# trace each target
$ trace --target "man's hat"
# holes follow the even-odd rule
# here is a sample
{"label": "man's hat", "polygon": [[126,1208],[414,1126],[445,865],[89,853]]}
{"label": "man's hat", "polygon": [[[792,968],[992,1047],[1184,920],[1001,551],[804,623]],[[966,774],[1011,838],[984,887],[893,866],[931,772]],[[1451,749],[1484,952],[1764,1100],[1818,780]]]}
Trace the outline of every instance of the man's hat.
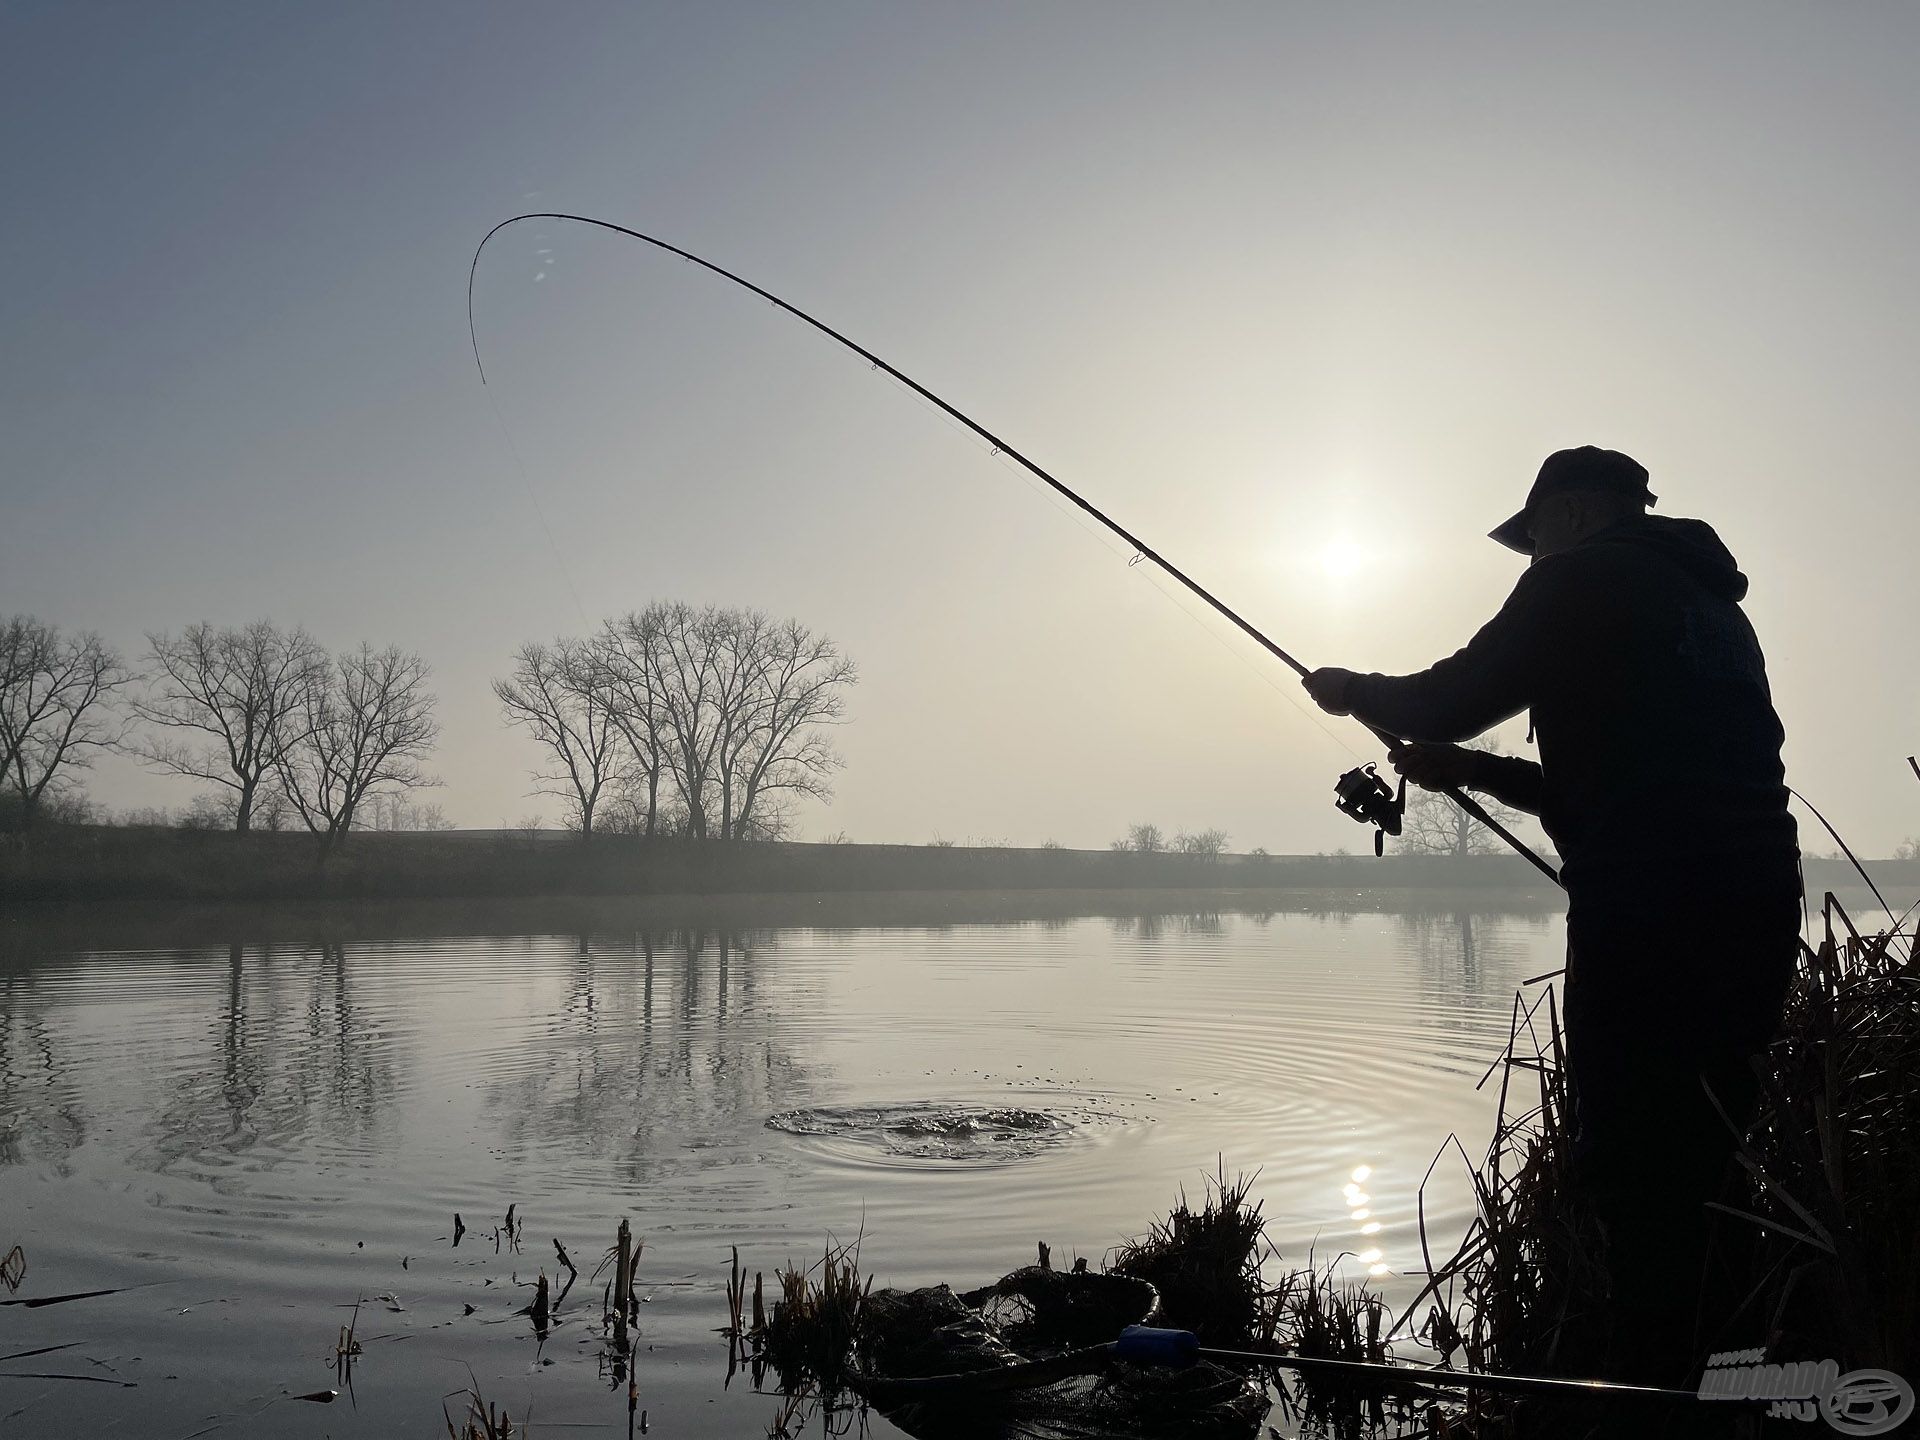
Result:
{"label": "man's hat", "polygon": [[1648,489],[1648,470],[1622,452],[1584,446],[1555,452],[1542,465],[1521,510],[1490,533],[1491,539],[1526,556],[1534,553],[1527,527],[1531,508],[1544,497],[1572,491],[1603,491],[1649,506],[1657,499]]}

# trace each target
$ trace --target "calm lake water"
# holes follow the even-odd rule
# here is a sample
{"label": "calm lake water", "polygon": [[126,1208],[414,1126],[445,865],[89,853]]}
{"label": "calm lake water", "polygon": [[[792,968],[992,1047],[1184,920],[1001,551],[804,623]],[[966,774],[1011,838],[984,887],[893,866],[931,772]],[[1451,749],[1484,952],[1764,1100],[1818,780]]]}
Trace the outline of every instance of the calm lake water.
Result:
{"label": "calm lake water", "polygon": [[[609,1384],[590,1272],[625,1215],[643,1238],[640,1401],[656,1436],[763,1436],[777,1401],[724,1378],[728,1248],[763,1270],[857,1236],[876,1285],[981,1284],[1033,1258],[1036,1241],[1096,1260],[1217,1170],[1256,1170],[1271,1234],[1291,1262],[1354,1251],[1345,1266],[1406,1297],[1419,1264],[1415,1204],[1423,1172],[1451,1133],[1476,1155],[1488,1137],[1494,1094],[1473,1088],[1505,1037],[1515,987],[1560,963],[1557,914],[1385,913],[1361,900],[1287,896],[1275,911],[1190,908],[1225,902],[1098,898],[1081,908],[1029,898],[805,901],[727,906],[460,911],[0,920],[0,1249],[19,1241],[29,1261],[21,1298],[133,1285],[123,1293],[44,1308],[0,1307],[0,1355],[77,1341],[73,1348],[0,1365],[127,1383],[0,1378],[0,1433],[39,1436],[434,1436],[444,1396],[470,1381],[544,1433],[626,1433],[625,1384]],[[584,1273],[544,1344],[521,1315],[537,1271],[554,1274],[557,1237]],[[1429,1229],[1450,1243],[1466,1218],[1458,1160],[1443,1160],[1426,1198]],[[328,1406],[290,1398],[334,1386],[333,1347],[361,1298],[352,1389]],[[493,1237],[510,1203],[522,1225],[520,1254]]]}

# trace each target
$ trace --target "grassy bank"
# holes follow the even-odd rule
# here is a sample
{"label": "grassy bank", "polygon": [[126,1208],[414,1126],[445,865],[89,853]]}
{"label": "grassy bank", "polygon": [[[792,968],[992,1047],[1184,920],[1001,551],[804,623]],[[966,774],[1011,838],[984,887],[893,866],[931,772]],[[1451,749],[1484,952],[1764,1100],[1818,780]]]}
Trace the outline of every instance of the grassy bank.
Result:
{"label": "grassy bank", "polygon": [[[690,841],[622,836],[582,838],[552,830],[361,833],[322,863],[313,837],[303,834],[247,834],[159,828],[74,826],[0,838],[0,903],[124,900],[186,902],[441,898],[566,895],[619,896],[925,891],[1352,889],[1536,894],[1549,902],[1555,891],[1517,857],[1221,856],[1020,848]],[[1920,862],[1885,862],[1876,872],[1901,891],[1920,889]],[[1810,861],[1809,884],[1817,890],[1845,883],[1841,869]]]}

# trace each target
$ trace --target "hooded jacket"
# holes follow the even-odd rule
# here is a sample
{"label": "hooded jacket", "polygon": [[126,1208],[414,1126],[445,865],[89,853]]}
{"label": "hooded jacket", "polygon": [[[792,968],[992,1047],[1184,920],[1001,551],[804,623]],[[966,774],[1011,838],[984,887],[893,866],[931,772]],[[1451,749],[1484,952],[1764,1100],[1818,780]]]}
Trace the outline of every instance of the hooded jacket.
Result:
{"label": "hooded jacket", "polygon": [[1612,883],[1633,889],[1653,878],[1680,884],[1710,868],[1719,875],[1758,864],[1753,874],[1788,874],[1799,853],[1780,754],[1784,732],[1772,705],[1760,646],[1740,606],[1748,581],[1711,527],[1699,520],[1646,516],[1624,522],[1531,565],[1499,612],[1459,652],[1414,675],[1356,675],[1346,697],[1355,716],[1409,739],[1436,743],[1466,740],[1529,709],[1541,760],[1483,756],[1471,784],[1512,805],[1536,812],[1560,854],[1569,892],[1594,894]]}

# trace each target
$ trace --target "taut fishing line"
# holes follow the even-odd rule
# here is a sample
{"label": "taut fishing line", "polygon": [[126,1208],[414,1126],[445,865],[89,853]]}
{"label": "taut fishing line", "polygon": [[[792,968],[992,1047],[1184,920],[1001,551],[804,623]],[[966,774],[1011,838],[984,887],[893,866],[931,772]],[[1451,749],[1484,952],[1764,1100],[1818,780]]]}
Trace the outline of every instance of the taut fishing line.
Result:
{"label": "taut fishing line", "polygon": [[483,389],[487,395],[491,412],[506,443],[518,475],[549,544],[555,560],[584,626],[591,627],[590,621],[561,549],[552,530],[512,431],[492,388],[483,383]]}
{"label": "taut fishing line", "polygon": [[893,386],[938,421],[986,453],[988,457],[1110,553],[1133,569],[1141,569],[1144,580],[1192,621],[1200,631],[1253,674],[1332,743],[1356,761],[1365,757],[1329,726],[1319,712],[1301,703],[1293,691],[1277,682],[1269,670],[1255,663],[1245,650],[1236,647],[1187,602],[1181,591],[1168,587],[1153,568],[1141,568],[1139,553],[1117,545],[1109,529],[1090,520],[1079,507],[1065,503],[1053,489],[1037,481],[1022,464],[987,442],[915,391],[881,371]]}
{"label": "taut fishing line", "polygon": [[[471,347],[483,387],[487,382],[472,308],[478,265],[488,242],[507,226],[534,219],[579,224],[624,236],[691,263],[764,300],[840,344],[990,448],[994,457],[1016,464],[1032,480],[1040,482],[1055,502],[1065,501],[1081,522],[1096,521],[1110,549],[1115,538],[1123,543],[1130,568],[1148,563],[1301,677],[1311,673],[1309,668],[1147,543],[996,434],[869,349],[805,311],[739,275],[671,243],[615,223],[586,216],[554,212],[530,212],[498,222],[481,240],[470,263],[467,303]],[[1399,833],[1399,812],[1404,802],[1404,782],[1398,800],[1368,765],[1343,776],[1337,791],[1342,812],[1375,825],[1381,833]],[[1558,872],[1461,789],[1447,789],[1442,792],[1552,880],[1559,881]],[[1383,729],[1365,726],[1389,750],[1404,743]]]}

